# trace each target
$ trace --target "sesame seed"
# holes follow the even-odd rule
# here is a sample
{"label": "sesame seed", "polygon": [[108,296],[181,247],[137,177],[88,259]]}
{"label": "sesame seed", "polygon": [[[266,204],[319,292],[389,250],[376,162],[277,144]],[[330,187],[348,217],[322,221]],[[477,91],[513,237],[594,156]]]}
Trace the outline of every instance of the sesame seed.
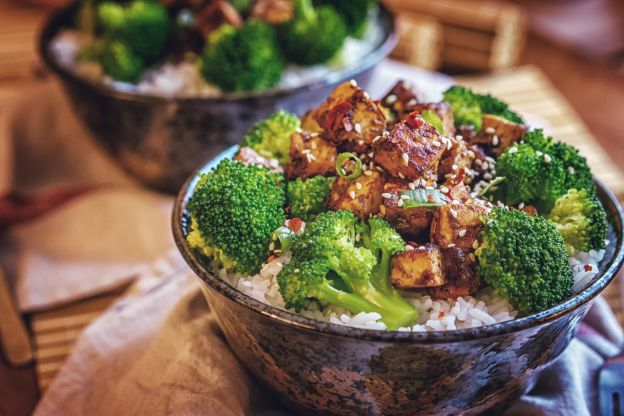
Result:
{"label": "sesame seed", "polygon": [[[364,141],[362,140],[358,140],[357,144],[361,146],[364,145]],[[358,124],[356,124],[356,126],[360,125]],[[357,129],[356,127],[356,132],[357,130]],[[361,127],[360,130],[361,132]]]}
{"label": "sesame seed", "polygon": [[477,261],[476,260],[476,257],[474,253],[470,253],[469,256],[470,260],[473,262]]}
{"label": "sesame seed", "polygon": [[321,135],[317,132],[312,132],[308,134],[310,135],[309,136],[312,138],[320,136]]}
{"label": "sesame seed", "polygon": [[399,207],[402,207],[404,204],[402,199],[399,199],[397,203],[398,208]]}
{"label": "sesame seed", "polygon": [[357,82],[353,79],[350,80],[350,85],[354,87],[357,87]]}
{"label": "sesame seed", "polygon": [[299,267],[298,269],[297,267],[294,271],[295,273],[299,273],[300,271]]}
{"label": "sesame seed", "polygon": [[408,107],[409,106],[413,106],[417,104],[417,103],[416,99],[413,98],[411,99],[406,103]]}
{"label": "sesame seed", "polygon": [[279,161],[275,159],[271,159],[269,162],[270,167],[277,168],[279,165]]}
{"label": "sesame seed", "polygon": [[476,159],[474,162],[476,165],[481,166],[483,163],[484,162],[480,159]]}
{"label": "sesame seed", "polygon": [[386,99],[386,103],[391,104],[395,103],[397,100],[397,96],[393,94],[391,95],[389,95]]}
{"label": "sesame seed", "polygon": [[426,186],[425,189],[429,190],[433,190],[435,188],[432,186]]}
{"label": "sesame seed", "polygon": [[472,244],[473,249],[475,249],[476,250],[479,246],[479,244],[477,240],[474,240]]}
{"label": "sesame seed", "polygon": [[484,179],[489,180],[493,179],[492,178],[492,174],[488,173],[486,173],[483,175]]}
{"label": "sesame seed", "polygon": [[371,141],[374,143],[378,141],[381,137],[382,136],[377,136]]}
{"label": "sesame seed", "polygon": [[413,249],[415,248],[410,245],[406,245],[405,247],[405,251],[410,251],[415,250]]}
{"label": "sesame seed", "polygon": [[318,146],[316,142],[312,142],[311,145],[311,149],[313,150],[317,149]]}
{"label": "sesame seed", "polygon": [[447,186],[443,185],[439,187],[440,191],[444,193],[448,193],[449,192],[449,188]]}
{"label": "sesame seed", "polygon": [[410,182],[408,185],[408,187],[412,190],[414,190],[416,186],[414,183]]}
{"label": "sesame seed", "polygon": [[456,245],[455,243],[451,243],[447,245],[447,248],[452,248],[456,246]]}
{"label": "sesame seed", "polygon": [[459,168],[457,164],[453,164],[452,166],[452,170],[458,170]]}
{"label": "sesame seed", "polygon": [[400,178],[404,179],[405,177],[403,173],[399,172],[398,175]]}
{"label": "sesame seed", "polygon": [[408,166],[409,162],[409,157],[407,153],[402,153],[402,157],[404,165],[407,166]]}
{"label": "sesame seed", "polygon": [[355,188],[359,190],[362,189],[362,184],[360,182],[356,182],[355,186],[357,187]]}
{"label": "sesame seed", "polygon": [[304,131],[299,127],[297,127],[295,131],[297,133],[301,133]]}
{"label": "sesame seed", "polygon": [[453,209],[451,208],[449,211],[451,215],[455,218],[459,217],[458,216],[457,212]]}
{"label": "sesame seed", "polygon": [[390,132],[389,134],[389,131],[385,130],[387,131],[383,131],[382,134],[382,136],[386,137],[389,136]]}
{"label": "sesame seed", "polygon": [[351,199],[355,199],[356,196],[355,191],[353,191],[353,190],[349,192],[349,197],[350,195]]}
{"label": "sesame seed", "polygon": [[354,127],[354,128],[356,132],[356,133],[360,133],[362,132],[362,128],[360,123],[356,123]]}
{"label": "sesame seed", "polygon": [[458,233],[459,237],[464,237],[466,234],[467,230],[463,229],[460,229]]}
{"label": "sesame seed", "polygon": [[375,153],[372,152],[368,153],[368,156],[371,158],[375,157],[374,156],[374,154]]}
{"label": "sesame seed", "polygon": [[488,127],[485,129],[485,133],[491,135],[495,133],[497,131],[492,127]]}
{"label": "sesame seed", "polygon": [[402,194],[400,198],[404,200],[409,200],[410,198],[410,196],[405,194]]}
{"label": "sesame seed", "polygon": [[441,143],[439,141],[435,140],[432,143],[433,146],[436,147],[441,147]]}
{"label": "sesame seed", "polygon": [[514,147],[509,148],[508,152],[511,154],[512,154],[516,153],[518,149],[516,149],[518,148],[514,146]]}
{"label": "sesame seed", "polygon": [[499,142],[499,140],[498,136],[494,135],[492,139],[492,145],[494,146],[498,146]]}
{"label": "sesame seed", "polygon": [[523,209],[525,207],[525,203],[523,202],[521,202],[518,206],[519,209]]}
{"label": "sesame seed", "polygon": [[544,160],[546,163],[550,163],[552,160],[551,156],[547,154],[544,155]]}
{"label": "sesame seed", "polygon": [[271,242],[269,246],[269,250],[272,251],[275,249],[275,246],[273,242]]}
{"label": "sesame seed", "polygon": [[427,248],[423,245],[422,245],[420,246],[419,247],[420,250],[424,250]]}
{"label": "sesame seed", "polygon": [[385,216],[386,210],[384,205],[380,205],[379,210],[380,210],[380,214],[383,216]]}
{"label": "sesame seed", "polygon": [[[375,169],[380,172],[383,173],[383,169],[379,166],[376,166]],[[401,175],[400,173],[399,176]]]}
{"label": "sesame seed", "polygon": [[489,167],[489,163],[487,162],[483,162],[481,166],[481,167],[483,170],[487,170]]}
{"label": "sesame seed", "polygon": [[373,172],[369,170],[367,170],[363,172],[365,176],[370,176],[368,177],[372,176]]}
{"label": "sesame seed", "polygon": [[572,175],[576,172],[575,171],[574,167],[570,166],[567,169],[568,173]]}
{"label": "sesame seed", "polygon": [[355,241],[358,242],[359,242],[361,237],[359,233],[358,232],[355,236]]}
{"label": "sesame seed", "polygon": [[365,93],[364,91],[363,96],[365,99],[369,99],[370,97],[368,93],[366,91]]}
{"label": "sesame seed", "polygon": [[458,134],[458,135],[455,136],[455,139],[460,140],[464,139],[463,138],[463,136]]}
{"label": "sesame seed", "polygon": [[542,152],[538,150],[538,151],[535,152],[538,157],[544,156],[543,155],[543,153]]}
{"label": "sesame seed", "polygon": [[392,194],[390,193],[383,193],[381,194],[383,198],[392,198]]}

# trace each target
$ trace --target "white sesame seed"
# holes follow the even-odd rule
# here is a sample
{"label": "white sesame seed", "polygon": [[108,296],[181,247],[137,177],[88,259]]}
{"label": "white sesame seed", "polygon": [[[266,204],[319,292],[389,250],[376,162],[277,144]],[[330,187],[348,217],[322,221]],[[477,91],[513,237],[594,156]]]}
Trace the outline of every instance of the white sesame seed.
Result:
{"label": "white sesame seed", "polygon": [[485,129],[485,133],[491,135],[495,133],[497,131],[492,127],[488,127]]}
{"label": "white sesame seed", "polygon": [[483,175],[484,179],[489,180],[493,179],[492,178],[492,174],[488,173],[486,173]]}
{"label": "white sesame seed", "polygon": [[381,194],[383,198],[392,198],[392,194],[390,193],[383,193]]}
{"label": "white sesame seed", "polygon": [[516,149],[518,148],[514,146],[514,147],[509,148],[508,152],[511,154],[512,154],[516,153],[518,149]]}
{"label": "white sesame seed", "polygon": [[320,136],[319,132],[313,132],[309,133],[309,136],[312,138]]}
{"label": "white sesame seed", "polygon": [[518,206],[519,209],[523,209],[525,207],[525,203],[523,202],[521,202]]}
{"label": "white sesame seed", "polygon": [[269,250],[272,251],[275,249],[275,245],[272,241],[269,246]]}
{"label": "white sesame seed", "polygon": [[404,204],[402,199],[399,199],[397,203],[398,208],[399,207],[402,207]]}
{"label": "white sesame seed", "polygon": [[494,135],[492,139],[492,145],[494,146],[498,146],[499,142],[499,140],[498,136]]}
{"label": "white sesame seed", "polygon": [[416,186],[414,183],[410,182],[408,185],[408,187],[412,190],[414,190]]}
{"label": "white sesame seed", "polygon": [[444,193],[448,193],[449,192],[449,188],[447,186],[443,185],[439,187],[440,191]]}
{"label": "white sesame seed", "polygon": [[412,99],[414,98],[410,99],[407,103],[406,102],[407,106],[413,106],[417,104],[417,103],[416,99]]}
{"label": "white sesame seed", "polygon": [[366,176],[370,176],[368,177],[372,176],[373,172],[369,170],[367,170],[362,173]]}
{"label": "white sesame seed", "polygon": [[360,182],[356,182],[355,186],[357,187],[355,188],[359,190],[362,189],[362,184]]}
{"label": "white sesame seed", "polygon": [[576,172],[575,171],[574,167],[570,166],[567,169],[568,173],[572,175]]}
{"label": "white sesame seed", "polygon": [[362,128],[360,123],[356,123],[354,126],[354,131],[355,129],[356,133],[360,133],[362,132]]}
{"label": "white sesame seed", "polygon": [[433,146],[437,147],[441,147],[441,143],[439,141],[435,140],[432,143]]}
{"label": "white sesame seed", "polygon": [[386,103],[388,104],[392,104],[396,102],[397,100],[397,96],[393,94],[386,97]]}
{"label": "white sesame seed", "polygon": [[311,145],[311,149],[315,150],[315,148],[316,150],[318,146],[316,142],[312,142]]}
{"label": "white sesame seed", "polygon": [[458,134],[457,136],[456,134],[455,138],[458,140],[462,140],[463,138],[463,136]]}
{"label": "white sesame seed", "polygon": [[419,247],[420,250],[424,250],[427,248],[423,245],[422,245],[420,246]]}
{"label": "white sesame seed", "polygon": [[464,237],[466,234],[467,230],[463,229],[460,229],[458,233],[459,237]]}
{"label": "white sesame seed", "polygon": [[487,170],[489,167],[489,163],[487,162],[482,162],[481,167],[483,170]]}
{"label": "white sesame seed", "polygon": [[473,262],[477,261],[476,260],[476,257],[474,253],[470,253],[469,256],[470,260]]}
{"label": "white sesame seed", "polygon": [[410,196],[406,194],[402,194],[400,198],[404,200],[409,200],[410,198]]}
{"label": "white sesame seed", "polygon": [[[360,146],[364,145],[364,141],[362,140],[358,140],[357,144],[358,142],[358,146],[359,144]],[[356,124],[357,127],[359,124]]]}
{"label": "white sesame seed", "polygon": [[371,141],[374,143],[378,141],[381,137],[382,136],[377,136]]}
{"label": "white sesame seed", "polygon": [[457,212],[453,209],[451,208],[449,211],[451,215],[455,218],[459,217],[458,216]]}
{"label": "white sesame seed", "polygon": [[374,154],[375,153],[372,152],[368,153],[368,157],[371,158],[375,157],[374,156]]}
{"label": "white sesame seed", "polygon": [[370,98],[369,94],[365,91],[363,94],[363,96],[365,99],[369,99]]}
{"label": "white sesame seed", "polygon": [[299,267],[298,269],[297,267],[294,271],[295,273],[299,273],[300,271]]}
{"label": "white sesame seed", "polygon": [[538,157],[539,157],[543,156],[543,152],[542,152],[538,150],[538,151],[535,152]]}
{"label": "white sesame seed", "polygon": [[432,186],[426,186],[425,189],[430,190],[434,190],[434,187]]}
{"label": "white sesame seed", "polygon": [[452,170],[458,170],[459,168],[457,164],[454,164],[450,167],[452,167]]}
{"label": "white sesame seed", "polygon": [[552,160],[551,156],[547,154],[544,155],[544,160],[546,163],[550,163]]}
{"label": "white sesame seed", "polygon": [[351,79],[350,82],[351,86],[356,87],[357,87],[357,82],[353,79]]}
{"label": "white sesame seed", "polygon": [[452,248],[456,246],[456,244],[452,243],[451,243],[447,245],[447,248]]}
{"label": "white sesame seed", "polygon": [[476,250],[479,246],[479,244],[477,240],[474,240],[472,244],[473,249],[475,249]]}
{"label": "white sesame seed", "polygon": [[408,166],[409,162],[409,157],[407,153],[402,153],[402,157],[404,165],[407,166]]}
{"label": "white sesame seed", "polygon": [[400,178],[404,179],[405,177],[403,173],[399,172],[398,175]]}
{"label": "white sesame seed", "polygon": [[410,251],[415,250],[413,249],[415,248],[410,245],[406,245],[404,249],[406,250],[404,251]]}
{"label": "white sesame seed", "polygon": [[351,199],[355,199],[356,196],[355,191],[353,191],[353,190],[349,192],[349,197],[350,195]]}

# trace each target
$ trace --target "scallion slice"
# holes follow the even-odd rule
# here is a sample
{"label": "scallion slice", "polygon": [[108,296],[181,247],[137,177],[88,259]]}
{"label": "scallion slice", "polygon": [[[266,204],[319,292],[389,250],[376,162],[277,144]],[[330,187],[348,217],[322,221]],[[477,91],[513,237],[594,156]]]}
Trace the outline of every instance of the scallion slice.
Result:
{"label": "scallion slice", "polygon": [[[353,153],[349,152],[345,152],[340,154],[339,154],[336,160],[336,171],[338,175],[347,179],[354,179],[360,176],[363,172],[362,163],[358,156]],[[349,172],[345,166],[345,162],[352,161],[355,163],[355,167]]]}

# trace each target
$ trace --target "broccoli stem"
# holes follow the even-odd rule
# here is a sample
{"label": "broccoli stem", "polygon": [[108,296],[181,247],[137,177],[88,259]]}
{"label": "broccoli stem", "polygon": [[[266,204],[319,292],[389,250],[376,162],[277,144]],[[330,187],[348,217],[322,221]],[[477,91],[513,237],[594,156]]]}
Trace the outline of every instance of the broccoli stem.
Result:
{"label": "broccoli stem", "polygon": [[337,289],[331,285],[328,281],[324,281],[323,283],[315,286],[311,293],[312,297],[318,299],[321,303],[334,305],[345,309],[355,314],[362,312],[377,312],[377,306],[369,302],[357,294],[347,292]]}
{"label": "broccoli stem", "polygon": [[305,21],[311,22],[315,20],[317,16],[312,3],[311,0],[296,0],[295,6],[297,15],[302,17]]}

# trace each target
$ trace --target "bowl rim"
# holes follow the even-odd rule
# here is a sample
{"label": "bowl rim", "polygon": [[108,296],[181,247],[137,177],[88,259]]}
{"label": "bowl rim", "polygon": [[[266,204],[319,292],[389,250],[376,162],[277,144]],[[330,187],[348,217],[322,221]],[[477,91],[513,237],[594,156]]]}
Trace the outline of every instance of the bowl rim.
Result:
{"label": "bowl rim", "polygon": [[332,336],[374,341],[421,343],[437,343],[456,342],[493,337],[534,327],[551,322],[580,308],[598,295],[616,276],[624,261],[624,249],[622,231],[624,220],[624,210],[615,195],[598,180],[594,178],[600,198],[612,218],[618,238],[613,253],[613,258],[592,285],[556,306],[543,311],[507,321],[475,328],[440,331],[414,332],[405,332],[357,328],[315,320],[261,302],[241,292],[206,269],[186,243],[183,230],[183,223],[187,203],[192,194],[200,173],[208,171],[221,159],[233,156],[238,147],[234,145],[201,166],[188,178],[175,199],[172,216],[172,229],[175,242],[183,258],[201,281],[226,298],[268,319],[295,329]]}
{"label": "bowl rim", "polygon": [[49,46],[55,34],[65,27],[63,23],[77,8],[80,0],[76,0],[69,5],[53,12],[46,20],[40,31],[38,39],[38,53],[49,69],[58,76],[65,80],[77,84],[82,88],[93,90],[100,95],[119,100],[126,101],[149,103],[165,103],[176,102],[189,104],[207,102],[217,103],[238,102],[252,100],[277,99],[292,95],[305,90],[317,90],[337,84],[356,77],[360,74],[372,68],[390,54],[398,42],[396,19],[396,14],[381,1],[379,7],[378,19],[387,24],[388,28],[378,47],[374,49],[353,65],[339,69],[333,70],[319,78],[296,86],[272,88],[268,90],[224,93],[217,96],[171,96],[144,94],[116,89],[101,82],[88,79],[80,76],[58,62]]}

